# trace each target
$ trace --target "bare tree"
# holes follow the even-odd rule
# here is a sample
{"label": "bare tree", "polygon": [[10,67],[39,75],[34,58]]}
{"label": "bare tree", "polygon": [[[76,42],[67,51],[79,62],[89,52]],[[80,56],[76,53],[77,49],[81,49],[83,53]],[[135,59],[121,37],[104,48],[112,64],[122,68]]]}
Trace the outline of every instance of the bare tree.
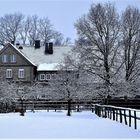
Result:
{"label": "bare tree", "polygon": [[29,34],[29,39],[30,45],[34,45],[35,40],[39,39],[39,31],[38,33],[39,27],[39,17],[37,15],[33,15],[33,16],[28,17],[28,22],[30,23]]}
{"label": "bare tree", "polygon": [[66,46],[71,44],[71,38],[70,37],[66,37],[63,42],[63,46]]}
{"label": "bare tree", "polygon": [[40,38],[43,42],[44,44],[47,43],[52,39],[54,39],[54,38],[56,34],[56,32],[54,31],[52,26],[48,18],[44,17],[46,18],[43,18],[39,19],[39,30],[38,30]]}
{"label": "bare tree", "polygon": [[57,46],[63,46],[63,42],[64,38],[62,34],[63,33],[56,32],[55,34],[54,41],[54,45]]}
{"label": "bare tree", "polygon": [[139,65],[140,59],[140,12],[137,8],[127,7],[123,14],[122,15],[122,42],[124,51],[125,69],[125,80],[130,82],[135,81],[138,77],[140,73],[140,63]]}
{"label": "bare tree", "polygon": [[103,81],[105,86],[107,90],[107,94],[109,94],[110,88],[111,83],[112,85],[112,80],[118,71],[121,66],[122,65],[118,66],[119,65],[117,56],[119,51],[119,44],[118,46],[119,38],[118,40],[120,25],[119,20],[119,16],[115,9],[115,7],[109,3],[107,4],[101,5],[103,4],[92,5],[90,9],[88,14],[80,18],[75,25],[78,34],[80,39],[87,41],[90,46],[85,46],[85,43],[80,42],[80,44],[77,44],[77,48],[79,53],[79,58],[81,66],[82,69],[88,71],[88,72],[97,76]]}
{"label": "bare tree", "polygon": [[20,33],[19,31],[20,36],[19,40],[21,40],[23,45],[25,45],[28,40],[29,42],[28,38],[29,40],[29,30],[31,27],[30,23],[30,19],[28,16],[27,19],[22,22],[22,28],[20,29]]}
{"label": "bare tree", "polygon": [[13,41],[15,43],[16,40],[18,35],[19,35],[19,31],[21,28],[22,21],[24,17],[21,13],[16,13],[12,14],[7,14],[0,18],[0,31],[1,29],[0,36],[0,42],[2,46],[6,41],[11,41],[9,42]]}
{"label": "bare tree", "polygon": [[71,38],[68,37],[64,38],[62,34],[58,32],[56,32],[54,40],[54,44],[57,46],[68,46],[72,44],[71,42]]}

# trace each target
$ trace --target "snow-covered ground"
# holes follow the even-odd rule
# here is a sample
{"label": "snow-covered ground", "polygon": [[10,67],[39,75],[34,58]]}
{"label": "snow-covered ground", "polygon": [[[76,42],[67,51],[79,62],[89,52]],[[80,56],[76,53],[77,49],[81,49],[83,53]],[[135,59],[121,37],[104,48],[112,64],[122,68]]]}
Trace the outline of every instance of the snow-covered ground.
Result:
{"label": "snow-covered ground", "polygon": [[99,118],[94,114],[88,111],[84,111],[79,113],[77,112],[72,112],[72,116],[71,117],[67,116],[65,111],[54,112],[54,111],[49,112],[45,111],[37,111],[34,113],[29,111],[25,114],[24,118],[23,116],[19,116],[19,113],[0,114],[0,138],[140,138],[140,131],[136,130],[118,122],[113,121],[108,119]]}

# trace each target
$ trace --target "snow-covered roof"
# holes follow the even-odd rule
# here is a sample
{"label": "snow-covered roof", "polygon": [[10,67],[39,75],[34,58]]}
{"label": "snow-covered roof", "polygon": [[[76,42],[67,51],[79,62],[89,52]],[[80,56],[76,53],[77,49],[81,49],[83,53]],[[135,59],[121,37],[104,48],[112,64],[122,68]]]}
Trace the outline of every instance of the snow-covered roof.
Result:
{"label": "snow-covered roof", "polygon": [[66,46],[60,46],[62,47],[54,46],[53,49],[53,54],[46,54],[44,53],[45,49],[45,48],[46,47],[42,46],[38,49],[33,48],[35,47],[23,46],[23,49],[19,51],[21,51],[25,56],[27,56],[30,60],[31,61],[38,66],[41,64],[45,64],[43,63],[50,64],[55,63],[59,64],[60,63],[64,60],[64,56],[67,54],[70,54],[71,52],[72,47]]}
{"label": "snow-covered roof", "polygon": [[37,71],[57,71],[58,69],[58,65],[60,64],[56,63],[42,63],[44,64],[40,64],[37,69]]}

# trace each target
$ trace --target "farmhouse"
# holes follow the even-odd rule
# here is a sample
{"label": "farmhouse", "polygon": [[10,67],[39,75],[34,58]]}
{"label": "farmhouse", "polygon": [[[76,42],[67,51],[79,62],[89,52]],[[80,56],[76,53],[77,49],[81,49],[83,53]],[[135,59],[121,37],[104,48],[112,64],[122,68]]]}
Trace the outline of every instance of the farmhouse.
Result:
{"label": "farmhouse", "polygon": [[46,43],[45,46],[41,46],[39,40],[36,40],[34,46],[28,46],[14,45],[11,43],[9,43],[4,47],[0,50],[0,77],[2,80],[6,80],[13,81],[18,83],[19,82],[31,84],[35,82],[36,81],[47,81],[53,78],[54,79],[55,79],[55,75],[58,70],[58,64],[62,63],[65,55],[70,53],[72,47],[68,46],[53,46],[53,43]]}

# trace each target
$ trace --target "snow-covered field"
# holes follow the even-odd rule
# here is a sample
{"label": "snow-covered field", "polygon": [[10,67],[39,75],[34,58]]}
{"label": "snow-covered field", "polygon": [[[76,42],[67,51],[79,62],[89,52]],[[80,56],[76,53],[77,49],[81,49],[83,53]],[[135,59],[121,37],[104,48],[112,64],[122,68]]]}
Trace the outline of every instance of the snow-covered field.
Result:
{"label": "snow-covered field", "polygon": [[77,112],[72,112],[72,116],[70,117],[66,116],[66,112],[64,111],[55,112],[53,111],[49,112],[45,111],[37,111],[34,113],[29,111],[25,114],[24,118],[23,116],[19,116],[19,113],[0,114],[0,139],[3,138],[140,138],[140,131],[136,130],[118,122],[113,121],[108,119],[99,118],[94,114],[88,111],[84,111],[79,113]]}

